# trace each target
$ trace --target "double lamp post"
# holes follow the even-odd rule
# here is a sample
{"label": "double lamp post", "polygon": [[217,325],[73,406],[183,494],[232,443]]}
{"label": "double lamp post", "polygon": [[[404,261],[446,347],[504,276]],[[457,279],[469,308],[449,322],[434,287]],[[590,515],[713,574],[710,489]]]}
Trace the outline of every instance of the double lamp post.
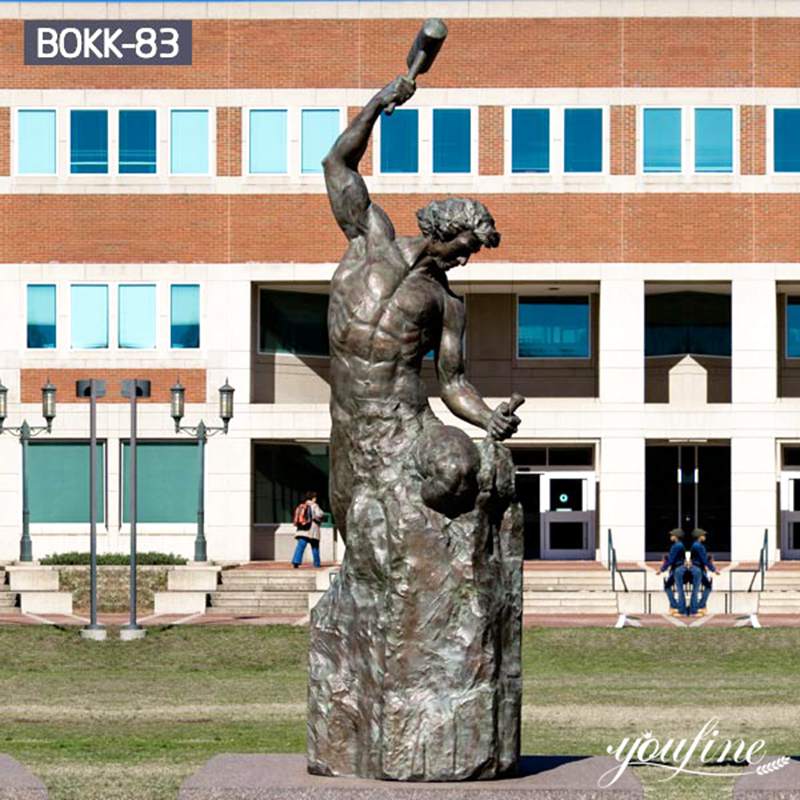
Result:
{"label": "double lamp post", "polygon": [[[225,384],[219,389],[219,414],[222,426],[209,426],[202,420],[195,426],[182,426],[181,422],[185,414],[185,388],[178,382],[170,389],[170,413],[175,425],[175,432],[188,434],[196,439],[198,448],[199,474],[197,525],[194,553],[194,562],[207,562],[207,548],[205,534],[205,446],[208,438],[219,433],[227,434],[234,412],[233,400],[235,391],[226,378]],[[97,622],[97,485],[98,457],[96,413],[98,400],[106,395],[105,380],[87,379],[76,382],[76,396],[90,399],[90,450],[89,469],[90,541],[90,621],[82,633],[86,639],[105,639],[105,628]],[[22,448],[22,534],[20,542],[20,562],[32,562],[33,558],[30,531],[30,516],[28,482],[28,442],[43,433],[51,433],[53,421],[56,415],[56,388],[49,380],[42,388],[42,415],[46,424],[42,426],[30,426],[26,419],[18,427],[6,426],[8,402],[8,390],[0,381],[0,434],[9,433],[19,438]],[[130,400],[131,421],[129,473],[131,477],[129,493],[130,551],[130,623],[121,630],[121,639],[141,638],[144,633],[136,618],[137,591],[136,574],[137,494],[137,399],[151,396],[150,380],[124,380],[122,384],[122,395]]]}

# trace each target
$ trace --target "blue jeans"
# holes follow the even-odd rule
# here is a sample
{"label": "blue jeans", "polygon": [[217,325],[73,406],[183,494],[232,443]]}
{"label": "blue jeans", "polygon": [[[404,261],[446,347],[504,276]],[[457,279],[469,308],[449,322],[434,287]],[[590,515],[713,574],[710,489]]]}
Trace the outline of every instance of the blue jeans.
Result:
{"label": "blue jeans", "polygon": [[[697,567],[693,566],[689,568],[680,565],[675,572],[675,577],[678,599],[678,608],[680,613],[693,615],[698,613],[699,606],[699,592],[702,579],[702,571]],[[692,588],[690,604],[688,611],[686,605],[684,587],[685,575],[689,572]]]}
{"label": "blue jeans", "polygon": [[668,598],[670,609],[679,609],[679,604],[675,596],[675,582],[674,578],[668,578],[664,580],[664,590]]}
{"label": "blue jeans", "polygon": [[708,583],[704,583],[701,596],[699,602],[699,609],[705,609],[707,606],[707,602],[712,590],[712,585],[709,580]]}
{"label": "blue jeans", "polygon": [[301,564],[303,560],[305,549],[307,545],[311,546],[313,561],[315,567],[321,567],[319,545],[319,541],[315,539],[311,539],[304,536],[298,536],[294,554],[292,560],[292,564]]}

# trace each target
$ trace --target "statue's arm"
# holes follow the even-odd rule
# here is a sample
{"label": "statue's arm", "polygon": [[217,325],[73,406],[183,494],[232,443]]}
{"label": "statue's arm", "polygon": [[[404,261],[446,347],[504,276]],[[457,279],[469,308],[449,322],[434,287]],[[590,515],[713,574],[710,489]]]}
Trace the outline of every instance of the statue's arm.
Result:
{"label": "statue's arm", "polygon": [[506,439],[515,433],[521,421],[512,413],[508,413],[508,403],[502,403],[494,411],[487,405],[477,390],[465,377],[463,350],[463,336],[465,325],[465,315],[464,304],[456,298],[447,297],[445,303],[442,334],[436,360],[436,367],[440,385],[442,399],[450,411],[460,418],[487,431],[497,440]]}
{"label": "statue's arm", "polygon": [[375,232],[381,232],[394,239],[394,230],[388,217],[382,209],[371,201],[366,185],[358,170],[358,165],[366,150],[374,126],[383,111],[392,103],[399,105],[407,101],[415,91],[415,83],[401,76],[385,87],[372,98],[338,138],[322,162],[328,195],[334,216],[349,240]]}

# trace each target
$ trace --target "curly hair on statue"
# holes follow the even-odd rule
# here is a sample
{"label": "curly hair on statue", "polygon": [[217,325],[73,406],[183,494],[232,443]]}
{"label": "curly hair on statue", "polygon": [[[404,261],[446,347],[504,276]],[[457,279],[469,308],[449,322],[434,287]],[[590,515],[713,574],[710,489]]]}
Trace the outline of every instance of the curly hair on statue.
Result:
{"label": "curly hair on statue", "polygon": [[495,222],[489,211],[480,201],[461,198],[448,198],[444,200],[435,200],[416,212],[419,228],[423,234],[435,240],[446,242],[454,238],[463,231],[473,231],[484,246],[492,248],[499,246],[500,236],[495,227]]}

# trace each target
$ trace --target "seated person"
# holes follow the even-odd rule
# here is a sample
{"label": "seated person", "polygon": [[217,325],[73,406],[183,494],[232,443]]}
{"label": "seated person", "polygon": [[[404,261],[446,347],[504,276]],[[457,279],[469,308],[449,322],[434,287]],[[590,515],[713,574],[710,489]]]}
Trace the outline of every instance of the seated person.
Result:
{"label": "seated person", "polygon": [[713,583],[709,573],[719,574],[712,556],[708,554],[705,545],[707,534],[705,530],[697,528],[693,531],[692,535],[695,541],[692,545],[690,553],[693,567],[700,571],[703,591],[697,605],[697,613],[703,616],[707,613],[707,601],[713,587]]}
{"label": "seated person", "polygon": [[[664,558],[657,574],[662,574],[668,571],[668,575],[664,580],[664,589],[669,602],[671,615],[676,616],[686,613],[685,595],[683,589],[683,581],[677,581],[676,570],[683,567],[685,563],[686,551],[682,541],[684,534],[683,530],[678,528],[670,531],[669,538],[672,543],[670,551]],[[674,594],[677,587],[677,600]]]}

